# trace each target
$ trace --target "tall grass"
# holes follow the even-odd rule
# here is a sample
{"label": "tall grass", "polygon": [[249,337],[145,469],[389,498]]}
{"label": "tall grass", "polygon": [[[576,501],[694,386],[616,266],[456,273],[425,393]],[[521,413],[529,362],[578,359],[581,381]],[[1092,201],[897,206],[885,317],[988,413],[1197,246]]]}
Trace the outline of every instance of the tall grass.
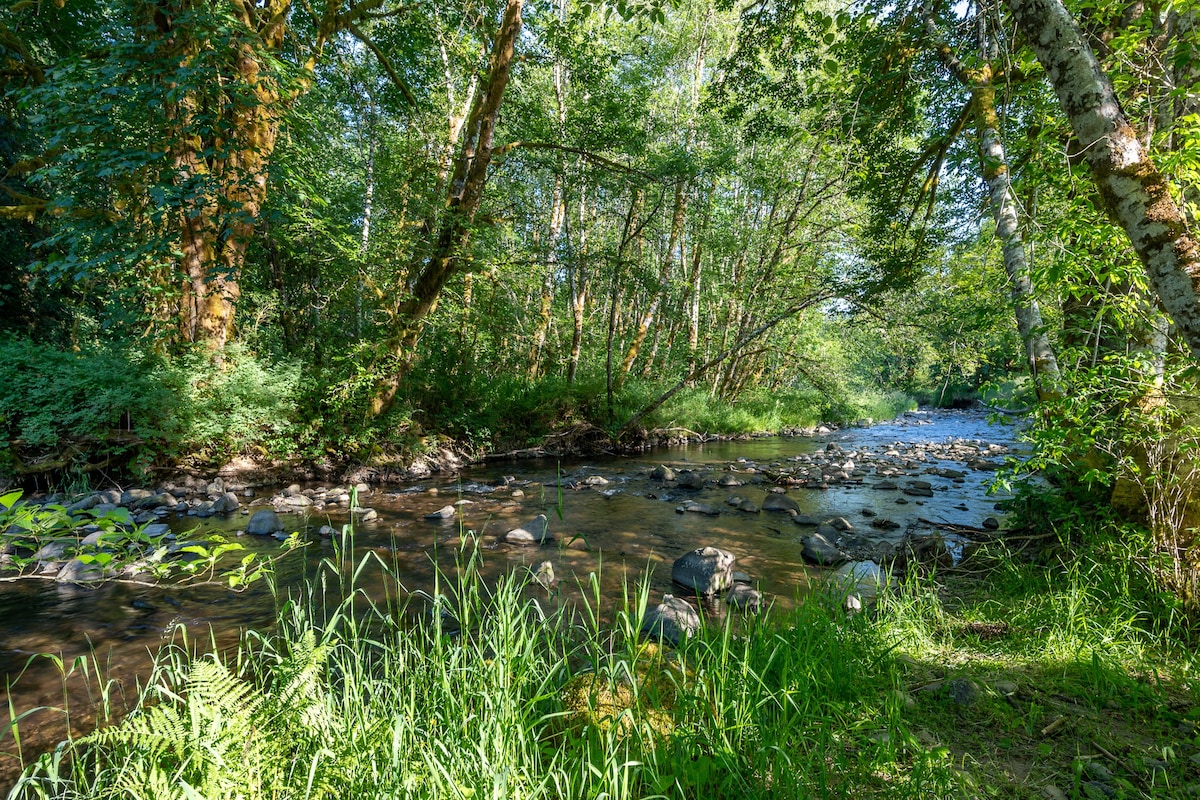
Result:
{"label": "tall grass", "polygon": [[357,588],[364,573],[389,567],[373,554],[355,563],[332,557],[299,594],[281,604],[276,628],[269,634],[248,633],[234,652],[187,658],[185,648],[164,649],[135,711],[122,722],[60,746],[28,766],[12,798],[216,798],[269,797],[606,798],[728,796],[790,798],[856,795],[867,789],[882,796],[935,796],[951,794],[955,779],[948,765],[897,745],[910,739],[891,692],[900,679],[892,657],[865,619],[846,619],[833,603],[809,602],[793,612],[748,619],[732,616],[674,650],[637,637],[650,598],[647,584],[629,587],[617,608],[605,608],[594,579],[581,606],[573,611],[516,571],[491,588],[479,578],[479,548],[464,534],[457,569],[440,576],[434,590],[376,602]]}

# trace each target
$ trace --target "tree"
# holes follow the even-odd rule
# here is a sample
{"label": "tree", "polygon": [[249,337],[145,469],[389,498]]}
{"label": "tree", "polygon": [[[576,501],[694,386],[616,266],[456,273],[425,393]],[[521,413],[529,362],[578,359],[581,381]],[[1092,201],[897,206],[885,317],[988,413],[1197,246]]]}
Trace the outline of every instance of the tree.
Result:
{"label": "tree", "polygon": [[1175,323],[1176,330],[1196,358],[1200,358],[1200,252],[1166,180],[1147,153],[1144,144],[1122,108],[1110,80],[1076,22],[1060,0],[1004,0],[1046,72],[1091,172],[1105,210],[1124,230],[1142,262],[1153,290]]}

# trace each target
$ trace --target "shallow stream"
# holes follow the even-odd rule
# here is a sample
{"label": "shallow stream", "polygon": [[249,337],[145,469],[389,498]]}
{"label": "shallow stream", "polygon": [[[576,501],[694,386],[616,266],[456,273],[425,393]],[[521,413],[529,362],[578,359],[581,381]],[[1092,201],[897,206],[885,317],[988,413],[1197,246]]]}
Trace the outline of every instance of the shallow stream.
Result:
{"label": "shallow stream", "polygon": [[[952,553],[960,540],[937,528],[981,528],[988,517],[1002,519],[988,486],[1013,445],[1014,428],[993,424],[980,412],[914,412],[888,423],[809,437],[774,437],[681,446],[628,457],[494,463],[408,485],[378,486],[359,497],[359,505],[375,510],[377,518],[354,526],[359,556],[370,548],[395,569],[401,585],[368,584],[370,594],[398,596],[431,590],[436,569],[451,570],[464,539],[481,547],[487,577],[551,561],[556,579],[554,596],[570,601],[596,572],[605,602],[618,603],[628,582],[649,581],[651,603],[665,592],[682,593],[670,581],[670,563],[688,551],[711,544],[734,553],[736,564],[773,605],[794,605],[830,571],[807,563],[800,551],[814,521],[843,516],[853,526],[844,543],[848,553],[887,553],[921,537],[944,536]],[[51,709],[69,703],[73,730],[94,727],[98,684],[77,673],[64,685],[61,672],[79,657],[99,665],[117,704],[134,699],[162,643],[187,637],[201,645],[231,646],[243,630],[271,626],[277,603],[335,553],[333,540],[317,533],[323,524],[338,529],[349,520],[349,508],[332,504],[317,509],[326,486],[305,486],[319,501],[302,513],[281,515],[288,531],[299,530],[310,545],[278,562],[277,595],[261,583],[239,594],[213,586],[152,588],[118,583],[88,588],[37,580],[0,583],[0,662],[9,702],[17,714],[46,706],[20,720],[21,746],[28,758],[66,735],[66,716]],[[242,512],[202,520],[182,515],[166,519],[181,541],[199,526],[236,535],[256,508],[268,508],[279,487],[258,487]],[[545,513],[556,542],[537,546],[505,543],[504,533]],[[0,790],[6,790],[19,770],[18,747],[8,726],[0,732]],[[740,510],[727,502],[733,494],[759,507],[774,489],[797,503],[798,513]],[[681,475],[698,472],[704,488],[688,489],[650,476],[662,464]],[[281,544],[270,537],[242,536],[237,540],[256,550],[277,551]],[[425,516],[454,503],[459,511],[453,519],[432,522]],[[716,515],[679,510],[689,501],[709,506]],[[718,602],[705,610],[711,617],[725,612]],[[531,597],[548,593],[531,583]]]}

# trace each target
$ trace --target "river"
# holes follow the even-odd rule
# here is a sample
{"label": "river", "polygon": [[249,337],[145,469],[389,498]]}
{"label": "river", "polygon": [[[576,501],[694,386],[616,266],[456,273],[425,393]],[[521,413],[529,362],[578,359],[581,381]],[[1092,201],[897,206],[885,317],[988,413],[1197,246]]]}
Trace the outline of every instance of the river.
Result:
{"label": "river", "polygon": [[[374,487],[358,499],[378,517],[354,526],[358,558],[371,549],[393,567],[401,585],[367,584],[368,593],[402,598],[432,588],[436,569],[451,570],[464,541],[481,548],[487,577],[551,561],[557,581],[554,592],[570,603],[595,572],[606,603],[617,604],[627,584],[648,580],[653,603],[665,592],[680,593],[670,580],[670,563],[692,549],[712,545],[734,553],[737,566],[775,606],[796,604],[830,570],[809,564],[800,552],[813,527],[795,522],[844,517],[854,529],[846,534],[847,552],[884,553],[925,536],[941,535],[955,548],[961,541],[937,528],[978,528],[998,513],[988,485],[1015,441],[1013,426],[991,424],[981,412],[911,412],[892,422],[809,437],[772,437],[679,446],[628,457],[493,463],[411,484]],[[317,532],[324,524],[338,529],[348,521],[349,509],[332,506],[283,516],[287,530],[299,530],[309,546],[278,561],[275,593],[261,583],[239,593],[215,587],[108,585],[90,588],[29,579],[0,585],[0,670],[5,676],[8,704],[20,717],[18,746],[9,723],[0,736],[0,791],[19,773],[19,749],[29,758],[74,731],[91,729],[102,715],[102,686],[116,709],[133,700],[162,645],[187,639],[204,647],[234,645],[243,630],[268,628],[275,618],[277,603],[336,552],[334,540]],[[236,536],[251,512],[274,497],[279,487],[260,487],[244,511],[202,521],[185,515],[167,520],[178,538],[186,539],[198,526]],[[503,534],[543,513],[556,542],[539,546],[508,544]],[[798,513],[741,511],[727,502],[734,494],[760,507],[774,488],[785,488]],[[662,464],[681,476],[699,472],[704,488],[689,489],[651,478],[651,471]],[[253,550],[275,552],[279,541],[246,535],[237,539]],[[432,522],[425,516],[454,503],[459,511],[453,519]],[[717,515],[680,511],[688,502],[706,505]],[[319,500],[327,486],[301,486]],[[724,609],[716,603],[705,610],[718,616]]]}

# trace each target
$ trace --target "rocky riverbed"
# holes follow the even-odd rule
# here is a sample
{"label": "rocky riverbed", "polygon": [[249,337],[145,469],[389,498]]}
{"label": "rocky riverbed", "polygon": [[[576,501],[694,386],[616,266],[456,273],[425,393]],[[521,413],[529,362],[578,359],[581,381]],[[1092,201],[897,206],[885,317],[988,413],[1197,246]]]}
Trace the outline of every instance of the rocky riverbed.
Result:
{"label": "rocky riverbed", "polygon": [[[465,542],[483,549],[486,577],[527,568],[530,595],[571,603],[594,577],[607,601],[615,605],[629,583],[647,582],[653,608],[646,632],[671,640],[694,629],[700,607],[708,618],[800,602],[815,586],[837,582],[851,610],[863,608],[891,576],[956,562],[976,538],[1003,535],[1004,520],[988,485],[1013,452],[1013,427],[990,425],[982,412],[915,412],[879,425],[777,437],[691,444],[639,455],[558,462],[550,459],[498,462],[407,483],[253,485],[219,476],[187,478],[140,489],[114,488],[75,497],[51,497],[79,516],[116,511],[174,549],[213,531],[264,554],[279,553],[279,540],[294,534],[310,546],[279,562],[277,579],[283,591],[310,576],[353,520],[355,547],[377,552],[392,566],[405,593],[431,588],[436,570],[449,570]],[[16,710],[62,702],[61,680],[49,661],[29,660],[40,652],[60,653],[67,661],[93,652],[111,667],[113,680],[124,683],[148,668],[148,653],[184,629],[199,635],[211,626],[218,640],[231,641],[243,627],[269,625],[277,595],[259,587],[238,594],[216,587],[145,587],[106,579],[137,577],[137,563],[116,574],[78,562],[67,541],[39,553],[32,568],[43,580],[0,583],[0,666],[10,681],[24,671],[10,693]],[[22,721],[26,743],[62,735],[56,719]],[[378,584],[365,589],[383,596],[398,589]]]}

